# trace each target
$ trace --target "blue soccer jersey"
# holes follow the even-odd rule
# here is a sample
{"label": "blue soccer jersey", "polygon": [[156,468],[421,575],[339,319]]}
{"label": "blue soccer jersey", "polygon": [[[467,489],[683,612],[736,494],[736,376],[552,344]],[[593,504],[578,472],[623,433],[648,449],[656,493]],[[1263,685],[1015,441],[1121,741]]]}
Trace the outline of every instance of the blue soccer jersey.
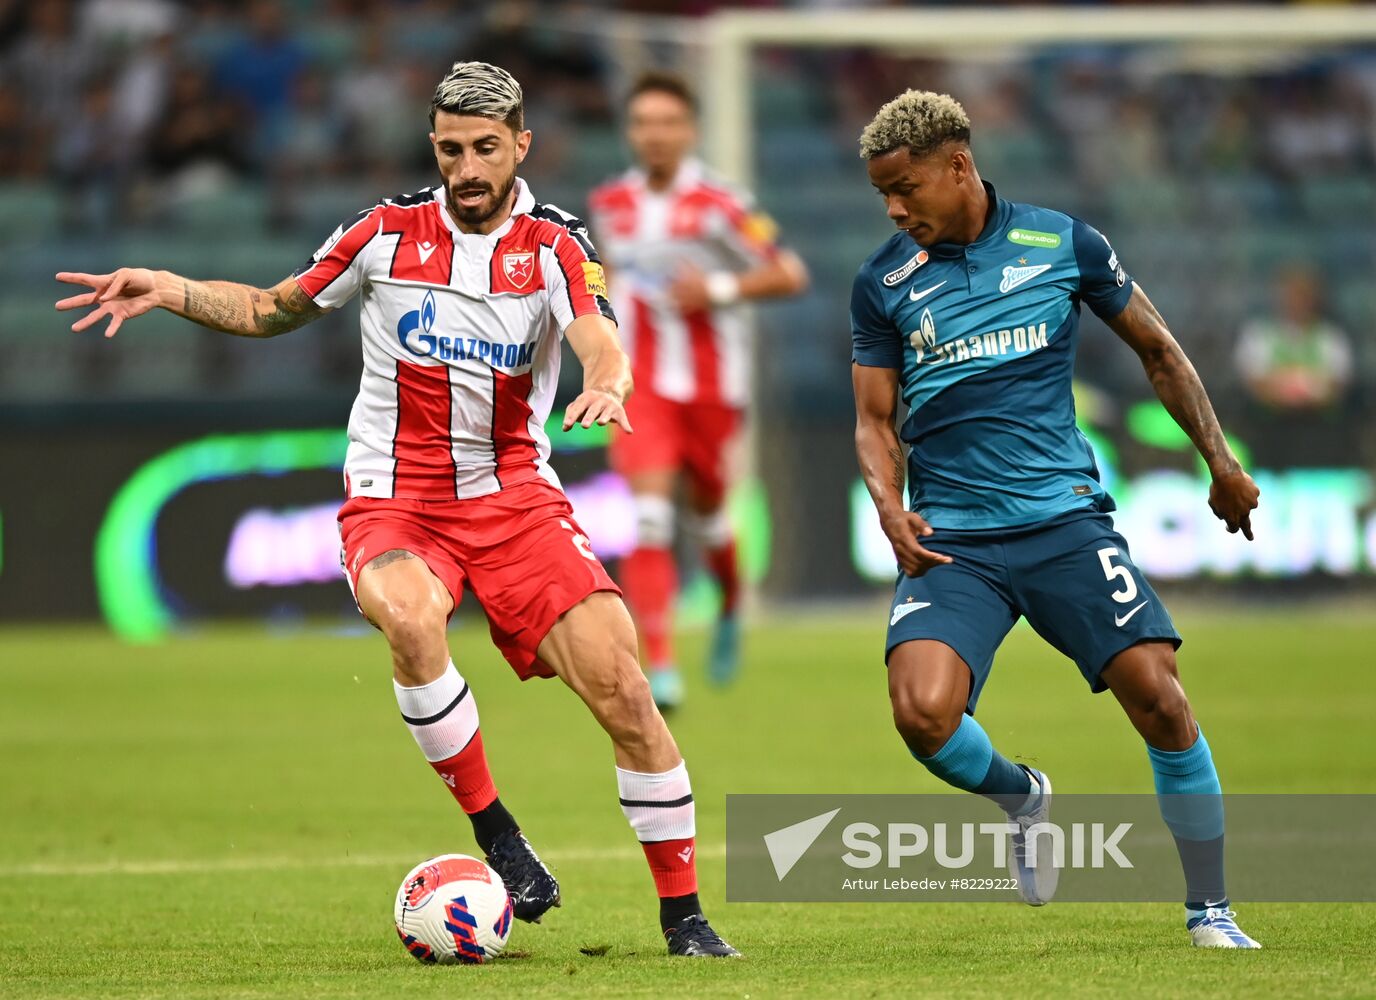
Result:
{"label": "blue soccer jersey", "polygon": [[1054,210],[1002,200],[986,183],[995,210],[977,240],[969,245],[941,244],[919,249],[906,233],[896,233],[862,264],[854,282],[851,306],[853,361],[861,365],[899,369],[902,398],[910,410],[900,435],[910,447],[908,470],[910,506],[937,528],[985,530],[1031,525],[1075,509],[1113,510],[1115,506],[1101,484],[1092,448],[1076,426],[1072,381],[1081,300],[1105,320],[1118,316],[1131,296],[1132,283],[1104,236],[1083,222]]}

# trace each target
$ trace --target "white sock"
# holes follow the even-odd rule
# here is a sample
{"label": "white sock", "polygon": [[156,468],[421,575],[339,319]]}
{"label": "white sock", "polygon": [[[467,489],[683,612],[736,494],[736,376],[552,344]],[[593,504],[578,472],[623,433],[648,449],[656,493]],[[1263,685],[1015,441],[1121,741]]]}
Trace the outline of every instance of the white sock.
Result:
{"label": "white sock", "polygon": [[428,761],[432,763],[450,758],[466,747],[478,730],[479,722],[475,699],[466,683],[456,669],[451,660],[443,674],[430,684],[408,688],[394,681],[394,691],[404,721]]}
{"label": "white sock", "polygon": [[652,842],[690,838],[695,837],[695,812],[690,783],[685,763],[681,761],[676,767],[664,773],[650,774],[616,768],[620,805],[639,841]]}

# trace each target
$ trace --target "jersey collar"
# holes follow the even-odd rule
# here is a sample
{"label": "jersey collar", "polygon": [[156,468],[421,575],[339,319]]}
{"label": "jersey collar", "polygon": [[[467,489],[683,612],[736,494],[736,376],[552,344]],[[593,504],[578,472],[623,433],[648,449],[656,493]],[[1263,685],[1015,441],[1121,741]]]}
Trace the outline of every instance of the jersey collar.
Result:
{"label": "jersey collar", "polygon": [[982,249],[998,236],[1010,223],[1012,211],[1010,203],[999,197],[993,185],[986,181],[981,181],[993,207],[985,226],[975,241],[969,244],[939,243],[926,248],[934,257],[945,258],[959,257],[972,250]]}
{"label": "jersey collar", "polygon": [[535,207],[534,197],[526,183],[518,176],[514,186],[515,198],[510,217],[502,225],[492,232],[484,235],[466,233],[459,229],[448,210],[448,192],[445,184],[434,188],[434,193],[439,209],[439,213],[445,225],[456,237],[479,238],[494,241],[507,234],[511,229],[519,216],[529,214]]}

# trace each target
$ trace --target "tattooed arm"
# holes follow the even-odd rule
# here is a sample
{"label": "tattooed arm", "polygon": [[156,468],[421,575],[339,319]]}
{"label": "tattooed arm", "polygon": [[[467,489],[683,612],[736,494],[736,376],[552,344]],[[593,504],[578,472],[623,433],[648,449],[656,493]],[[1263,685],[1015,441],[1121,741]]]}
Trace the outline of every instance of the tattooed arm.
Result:
{"label": "tattooed arm", "polygon": [[894,425],[898,387],[897,369],[852,364],[857,417],[856,434],[856,452],[862,476],[878,512],[881,525],[892,546],[900,566],[908,576],[919,576],[934,566],[953,561],[950,557],[925,549],[917,540],[932,534],[933,530],[921,516],[907,510],[903,495],[905,476],[905,459]]}
{"label": "tattooed arm", "polygon": [[288,278],[272,288],[265,290],[233,283],[216,281],[200,282],[168,275],[181,285],[182,301],[175,303],[176,285],[169,289],[173,302],[164,306],[177,314],[214,329],[238,335],[254,337],[270,337],[291,331],[323,315],[326,310],[316,306],[293,278]]}
{"label": "tattooed arm", "polygon": [[98,307],[72,325],[74,331],[83,331],[107,316],[110,320],[104,336],[113,337],[124,321],[160,307],[212,329],[247,337],[271,337],[298,328],[328,311],[316,305],[290,276],[269,290],[223,281],[194,281],[169,272],[126,268],[104,275],[62,272],[57,275],[57,280],[88,287],[93,290],[58,301],[59,311],[94,305]]}
{"label": "tattooed arm", "polygon": [[1240,530],[1249,541],[1253,538],[1249,514],[1258,506],[1259,491],[1228,445],[1198,374],[1158,312],[1140,287],[1135,286],[1124,310],[1107,323],[1138,355],[1156,394],[1166,409],[1189,437],[1208,466],[1212,479],[1209,501],[1211,508],[1233,534]]}

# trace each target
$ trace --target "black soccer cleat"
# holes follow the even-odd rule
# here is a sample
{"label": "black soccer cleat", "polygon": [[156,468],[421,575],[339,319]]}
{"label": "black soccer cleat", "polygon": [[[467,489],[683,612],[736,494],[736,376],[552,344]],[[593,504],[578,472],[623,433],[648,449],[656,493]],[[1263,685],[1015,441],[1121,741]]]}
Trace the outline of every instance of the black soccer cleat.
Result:
{"label": "black soccer cleat", "polygon": [[514,917],[523,921],[535,923],[551,908],[561,906],[560,888],[556,879],[536,854],[524,835],[514,830],[509,830],[497,836],[485,860],[500,876],[512,900]]}
{"label": "black soccer cleat", "polygon": [[740,952],[724,941],[710,926],[706,918],[700,913],[685,918],[664,931],[670,956],[708,957],[740,957]]}

